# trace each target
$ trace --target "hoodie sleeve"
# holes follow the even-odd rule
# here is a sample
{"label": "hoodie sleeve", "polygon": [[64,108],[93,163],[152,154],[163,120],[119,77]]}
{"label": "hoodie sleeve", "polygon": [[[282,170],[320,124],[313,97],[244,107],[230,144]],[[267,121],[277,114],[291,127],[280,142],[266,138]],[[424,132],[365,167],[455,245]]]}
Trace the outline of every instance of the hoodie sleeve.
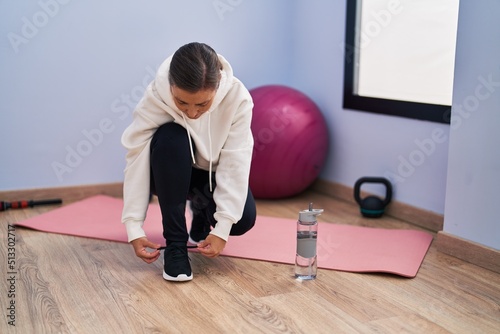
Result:
{"label": "hoodie sleeve", "polygon": [[252,99],[248,91],[247,91],[240,82],[236,89],[231,92],[233,100],[240,101],[239,104],[234,106],[237,110],[226,141],[221,151],[218,165],[216,173],[216,186],[214,192],[214,200],[216,204],[216,212],[213,217],[218,221],[211,233],[227,241],[232,225],[238,222],[242,216],[247,197],[251,161],[253,149],[253,138],[251,130],[251,124],[253,104]]}
{"label": "hoodie sleeve", "polygon": [[150,192],[150,143],[153,135],[160,125],[173,120],[173,118],[164,111],[165,105],[157,95],[154,90],[155,85],[153,81],[148,87],[144,97],[139,103],[134,111],[132,123],[126,129],[121,137],[122,145],[127,149],[126,162],[126,167],[124,173],[124,187],[123,189],[124,205],[122,213],[122,223],[125,225],[129,242],[135,239],[146,236],[143,227],[149,202]]}

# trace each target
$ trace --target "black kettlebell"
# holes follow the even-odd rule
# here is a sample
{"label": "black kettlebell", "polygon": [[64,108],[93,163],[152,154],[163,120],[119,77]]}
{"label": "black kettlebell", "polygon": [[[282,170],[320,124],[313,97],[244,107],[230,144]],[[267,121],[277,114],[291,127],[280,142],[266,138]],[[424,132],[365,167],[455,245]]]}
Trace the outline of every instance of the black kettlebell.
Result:
{"label": "black kettlebell", "polygon": [[[354,188],[354,197],[356,201],[360,206],[360,210],[361,214],[365,217],[374,218],[378,218],[382,216],[384,212],[385,208],[391,200],[392,196],[392,186],[389,180],[385,178],[381,177],[363,177],[356,181]],[[360,189],[363,183],[380,183],[385,185],[386,189],[386,194],[384,199],[374,196],[368,196],[361,200],[360,193]]]}

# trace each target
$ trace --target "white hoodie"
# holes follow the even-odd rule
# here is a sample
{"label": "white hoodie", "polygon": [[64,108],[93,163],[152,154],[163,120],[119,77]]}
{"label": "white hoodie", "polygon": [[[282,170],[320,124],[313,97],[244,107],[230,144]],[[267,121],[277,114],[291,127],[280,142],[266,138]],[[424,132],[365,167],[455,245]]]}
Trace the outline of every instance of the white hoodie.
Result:
{"label": "white hoodie", "polygon": [[[127,150],[124,183],[124,205],[122,215],[122,221],[126,228],[129,242],[135,239],[146,236],[143,227],[149,202],[150,188],[150,142],[158,127],[168,122],[174,122],[184,126],[190,139],[193,166],[200,169],[216,172],[216,186],[213,192],[213,197],[216,204],[215,218],[217,223],[211,233],[227,241],[232,225],[240,221],[246,201],[253,143],[253,138],[250,127],[252,115],[253,102],[250,94],[243,84],[234,76],[231,66],[223,57],[218,55],[223,67],[220,84],[210,109],[197,119],[188,119],[176,106],[172,97],[168,78],[168,74],[171,58],[166,59],[157,72],[156,77],[147,88],[144,96],[138,104],[133,114],[133,121],[124,132],[122,136],[122,144]],[[193,142],[196,149],[196,155],[192,151]]]}

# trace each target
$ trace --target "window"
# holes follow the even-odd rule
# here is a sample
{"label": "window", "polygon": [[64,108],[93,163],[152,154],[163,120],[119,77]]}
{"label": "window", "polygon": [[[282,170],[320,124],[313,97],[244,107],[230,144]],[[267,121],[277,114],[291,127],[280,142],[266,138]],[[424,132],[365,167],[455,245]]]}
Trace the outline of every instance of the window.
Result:
{"label": "window", "polygon": [[347,0],[346,34],[345,39],[344,108],[444,123],[450,123],[450,110],[452,95],[456,37],[458,16],[458,0]]}

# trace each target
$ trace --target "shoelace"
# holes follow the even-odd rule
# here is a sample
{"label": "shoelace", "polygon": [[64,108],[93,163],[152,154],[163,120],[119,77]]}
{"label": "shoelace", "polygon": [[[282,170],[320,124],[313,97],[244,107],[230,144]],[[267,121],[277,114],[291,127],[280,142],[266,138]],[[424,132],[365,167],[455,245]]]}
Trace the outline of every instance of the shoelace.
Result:
{"label": "shoelace", "polygon": [[[186,248],[188,248],[193,249],[199,247],[196,245],[187,245]],[[168,247],[167,246],[164,246],[157,248],[157,250],[164,250]],[[175,247],[176,249],[180,249],[180,247]]]}

